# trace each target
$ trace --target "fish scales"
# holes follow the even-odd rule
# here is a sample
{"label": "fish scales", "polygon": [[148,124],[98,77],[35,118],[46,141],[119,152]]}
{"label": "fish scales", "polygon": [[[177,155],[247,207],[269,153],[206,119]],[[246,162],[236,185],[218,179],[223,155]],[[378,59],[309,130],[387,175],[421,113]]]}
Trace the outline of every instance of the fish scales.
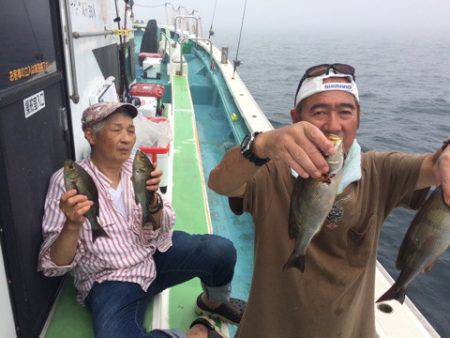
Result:
{"label": "fish scales", "polygon": [[154,192],[146,189],[146,183],[151,177],[151,172],[155,170],[155,168],[146,154],[140,150],[137,150],[133,161],[132,176],[132,180],[135,196],[135,200],[137,204],[141,205],[142,211],[142,224],[144,227],[151,226],[155,223],[154,219],[152,215],[149,210],[150,205],[154,198]]}
{"label": "fish scales", "polygon": [[328,176],[321,179],[304,179],[298,176],[295,182],[291,200],[289,220],[289,236],[295,240],[293,252],[284,266],[284,270],[295,267],[304,272],[305,266],[305,257],[307,248],[312,239],[320,230],[333,206],[337,193],[339,184],[342,178],[343,170],[342,170],[344,159],[342,139],[334,135],[328,135],[329,139],[335,143],[335,154],[326,157],[330,170]]}
{"label": "fish scales", "polygon": [[400,275],[390,289],[377,300],[377,302],[385,301],[395,299],[403,303],[408,286],[416,276],[429,270],[441,254],[445,252],[450,244],[450,207],[446,205],[443,199],[442,188],[438,187],[431,194],[417,213],[410,225],[400,247],[396,263],[397,269],[401,270]]}
{"label": "fish scales", "polygon": [[85,195],[87,199],[93,202],[93,204],[85,215],[91,225],[92,235],[92,241],[94,242],[98,237],[107,236],[107,234],[98,222],[99,212],[98,191],[94,181],[88,173],[78,164],[71,160],[66,160],[64,164],[64,179],[66,191],[74,189],[77,190],[77,194]]}

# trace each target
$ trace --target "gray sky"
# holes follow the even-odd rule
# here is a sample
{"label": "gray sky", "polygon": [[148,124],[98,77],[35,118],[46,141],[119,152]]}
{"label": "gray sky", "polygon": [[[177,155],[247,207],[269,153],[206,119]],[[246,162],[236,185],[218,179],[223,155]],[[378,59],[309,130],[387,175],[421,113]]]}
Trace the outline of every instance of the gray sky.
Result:
{"label": "gray sky", "polygon": [[[244,29],[250,32],[257,31],[276,30],[287,33],[286,29],[334,31],[339,30],[393,30],[413,33],[423,31],[431,32],[437,31],[450,33],[450,0],[347,0],[343,1],[329,0],[248,0],[246,18]],[[216,30],[238,31],[242,15],[244,0],[218,0],[215,21]],[[176,6],[181,5],[189,9],[198,9],[202,17],[204,30],[207,31],[211,22],[215,0],[186,0],[171,3]],[[164,8],[144,8],[136,6],[135,11],[137,18],[147,19],[156,17],[158,22],[165,23]],[[163,4],[165,1],[151,0],[134,0],[137,5],[153,6]]]}

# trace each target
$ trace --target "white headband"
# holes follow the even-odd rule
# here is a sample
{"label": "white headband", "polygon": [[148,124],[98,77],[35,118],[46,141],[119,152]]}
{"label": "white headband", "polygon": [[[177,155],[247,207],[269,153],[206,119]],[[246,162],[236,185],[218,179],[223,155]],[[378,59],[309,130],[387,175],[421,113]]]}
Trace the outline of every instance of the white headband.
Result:
{"label": "white headband", "polygon": [[[315,77],[305,79],[300,88],[296,99],[295,106],[304,99],[317,93],[334,90],[339,90],[348,92],[352,94],[356,99],[359,103],[359,99],[358,90],[355,81],[351,75],[335,73],[332,68],[329,73]],[[332,82],[324,83],[324,80],[328,78],[335,78],[338,77],[343,77],[348,78],[350,82],[346,83],[340,82]]]}

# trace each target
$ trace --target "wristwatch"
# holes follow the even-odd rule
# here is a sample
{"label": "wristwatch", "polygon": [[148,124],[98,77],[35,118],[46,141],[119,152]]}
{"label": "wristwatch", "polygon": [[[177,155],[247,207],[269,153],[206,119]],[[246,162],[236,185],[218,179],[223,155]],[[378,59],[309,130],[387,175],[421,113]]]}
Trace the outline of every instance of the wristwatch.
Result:
{"label": "wristwatch", "polygon": [[256,133],[246,135],[242,141],[241,144],[241,153],[244,157],[257,166],[261,166],[265,164],[269,161],[270,161],[270,158],[261,158],[257,156],[254,152],[254,144],[256,137],[262,132],[254,132]]}
{"label": "wristwatch", "polygon": [[[151,213],[149,214],[154,214],[161,210],[163,207],[163,202],[161,197],[159,193],[155,192],[154,199],[158,200],[155,207],[149,206],[148,211]],[[153,204],[153,200],[152,203],[150,204]]]}

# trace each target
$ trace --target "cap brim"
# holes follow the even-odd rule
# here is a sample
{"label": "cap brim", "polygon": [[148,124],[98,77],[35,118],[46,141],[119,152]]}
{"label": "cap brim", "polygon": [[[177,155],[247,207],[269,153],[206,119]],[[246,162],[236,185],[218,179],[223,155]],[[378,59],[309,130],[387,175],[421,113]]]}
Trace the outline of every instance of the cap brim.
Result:
{"label": "cap brim", "polygon": [[114,110],[114,112],[121,111],[128,113],[132,118],[136,117],[138,115],[138,111],[136,107],[133,105],[128,103],[124,103],[120,105]]}

